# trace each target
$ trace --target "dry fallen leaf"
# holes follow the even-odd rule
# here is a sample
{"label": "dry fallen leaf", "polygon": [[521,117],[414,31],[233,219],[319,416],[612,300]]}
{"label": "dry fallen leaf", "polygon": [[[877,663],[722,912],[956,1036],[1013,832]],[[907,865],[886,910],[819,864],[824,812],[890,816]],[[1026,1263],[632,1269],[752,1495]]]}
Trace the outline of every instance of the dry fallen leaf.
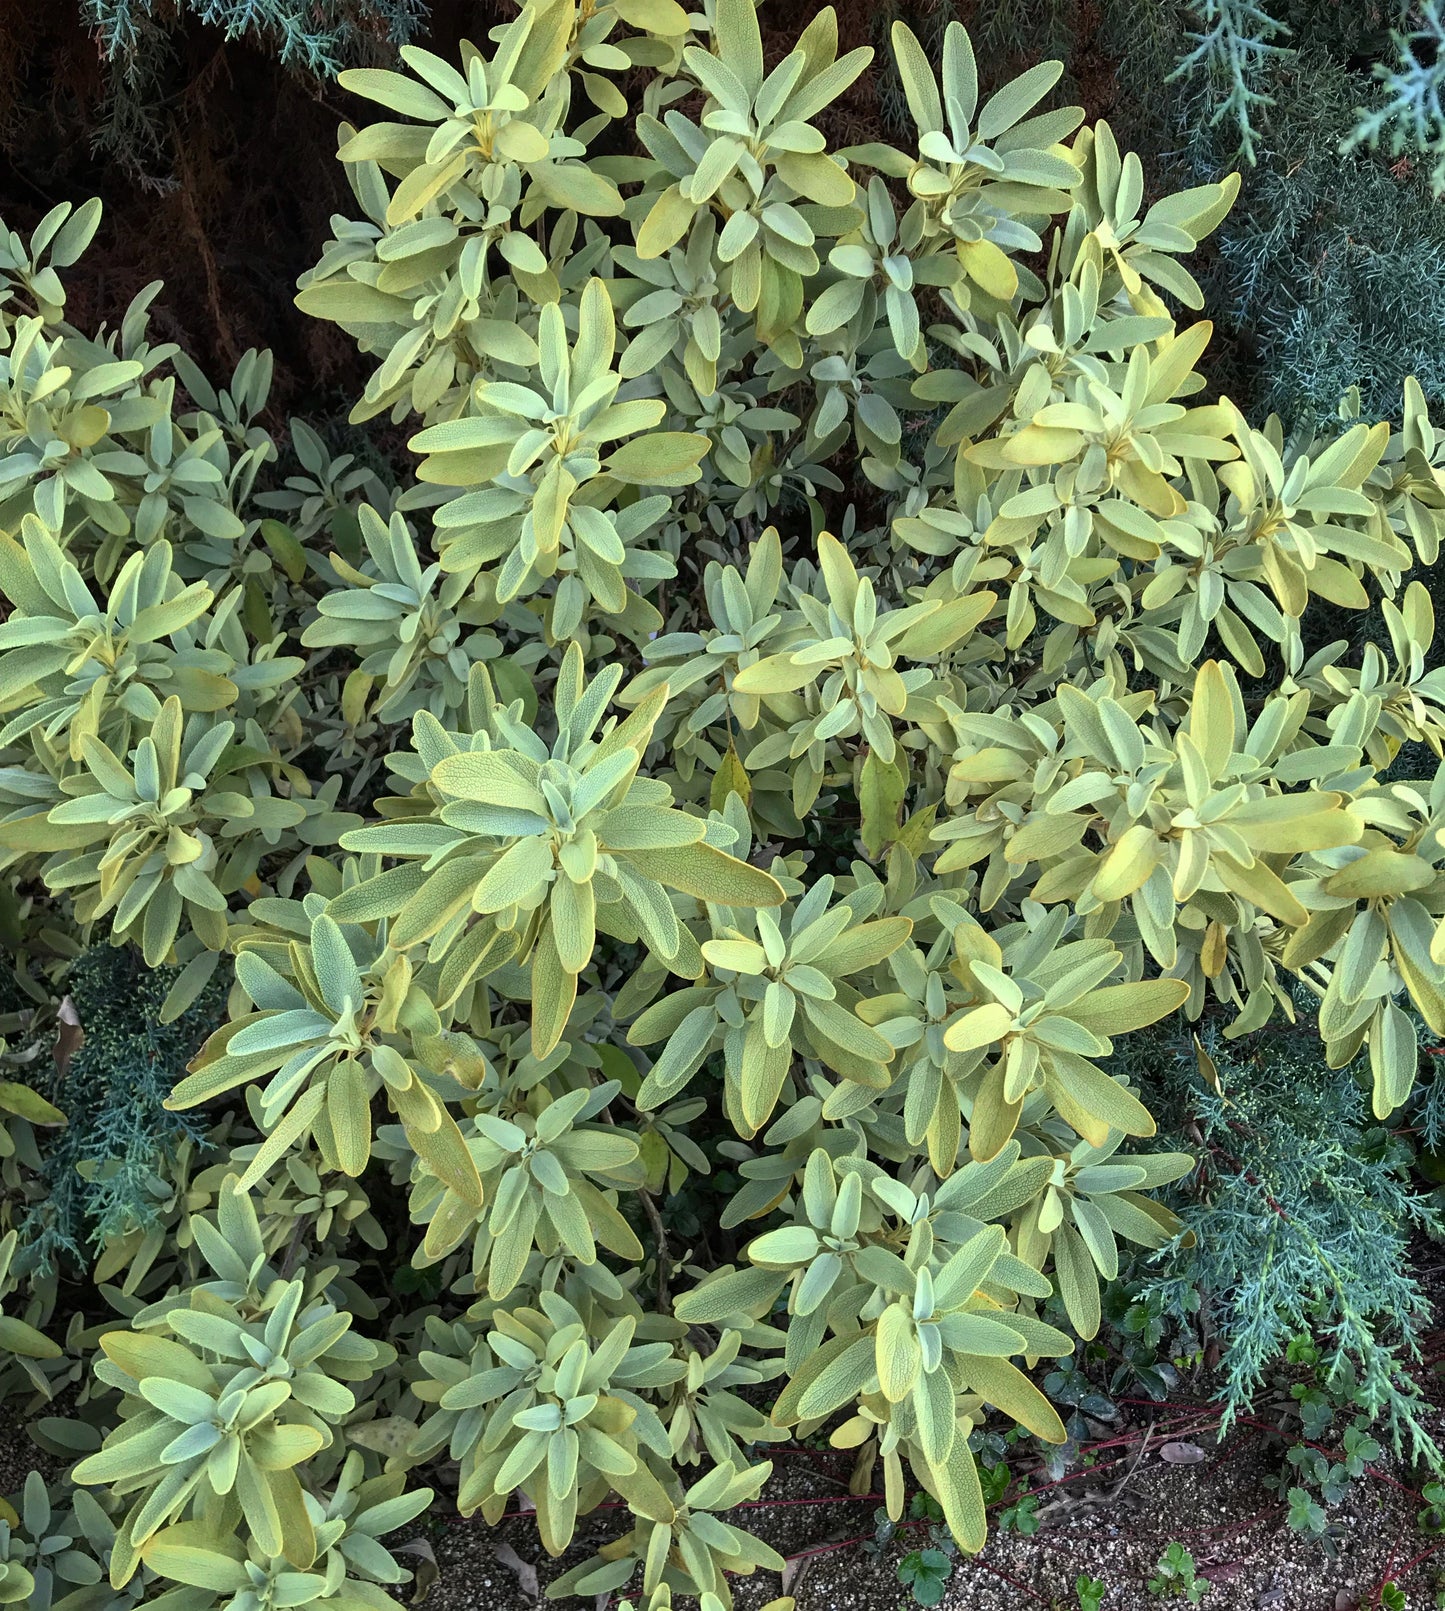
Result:
{"label": "dry fallen leaf", "polygon": [[415,1556],[418,1563],[413,1570],[413,1581],[408,1599],[410,1604],[419,1605],[424,1601],[437,1579],[439,1570],[432,1545],[425,1539],[415,1539],[391,1548],[393,1554]]}
{"label": "dry fallen leaf", "polygon": [[537,1568],[522,1559],[506,1541],[498,1541],[493,1546],[493,1554],[498,1563],[508,1568],[516,1576],[520,1589],[525,1596],[534,1600],[540,1596]]}
{"label": "dry fallen leaf", "polygon": [[61,1078],[65,1076],[74,1053],[84,1044],[85,1036],[78,1013],[70,996],[66,995],[61,1002],[57,1014],[58,1026],[54,1057],[58,1074]]}
{"label": "dry fallen leaf", "polygon": [[815,1556],[802,1556],[786,1560],[781,1576],[781,1585],[784,1592],[784,1598],[790,1606],[794,1603],[793,1598],[802,1581],[811,1567]]}

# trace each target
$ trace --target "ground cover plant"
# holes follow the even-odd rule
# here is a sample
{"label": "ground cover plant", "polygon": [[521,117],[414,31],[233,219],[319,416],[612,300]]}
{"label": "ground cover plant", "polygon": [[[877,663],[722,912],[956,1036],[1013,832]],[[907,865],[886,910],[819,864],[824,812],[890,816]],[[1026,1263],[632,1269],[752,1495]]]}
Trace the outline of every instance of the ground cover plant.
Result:
{"label": "ground cover plant", "polygon": [[[223,386],[149,329],[150,287],[114,329],[82,330],[66,316],[65,272],[104,243],[99,206],[57,207],[30,236],[0,233],[0,747],[0,841],[16,996],[5,1017],[1,1388],[75,1402],[37,1430],[74,1467],[54,1505],[41,1482],[5,1523],[4,1604],[379,1607],[407,1574],[384,1540],[440,1500],[496,1523],[521,1492],[552,1555],[601,1504],[625,1505],[615,1536],[550,1590],[730,1602],[729,1577],[781,1562],[728,1514],[768,1479],[767,1445],[799,1435],[851,1450],[895,1523],[921,1488],[961,1549],[983,1546],[986,1508],[970,1439],[994,1411],[1047,1442],[1068,1434],[1032,1369],[1097,1336],[1123,1248],[1160,1249],[1186,1230],[1155,1194],[1195,1168],[1190,1152],[1154,1148],[1149,1066],[1109,1062],[1132,1035],[1173,1016],[1234,1041],[1315,1008],[1327,1079],[1365,1083],[1380,1122],[1413,1099],[1424,1029],[1445,1035],[1445,729],[1427,567],[1445,529],[1445,439],[1412,383],[1397,427],[1342,411],[1318,436],[1250,422],[1205,382],[1208,327],[1187,259],[1230,209],[1237,177],[1147,202],[1144,168],[1104,124],[1052,103],[1056,63],[983,97],[969,34],[950,23],[934,59],[901,21],[887,41],[912,127],[901,145],[833,139],[833,114],[872,56],[839,50],[829,9],[771,60],[750,0],[532,3],[452,61],[416,47],[341,81],[384,115],[340,134],[355,203],[297,293],[302,312],[340,327],[376,364],[351,418],[404,431],[416,470],[395,485],[296,421],[283,445],[268,416],[269,356],[249,351]],[[689,1235],[670,1208],[717,1174],[730,1184]],[[122,999],[102,1035],[91,1008],[101,956]],[[1375,623],[1354,647],[1317,631],[1343,611]],[[129,1083],[96,1089],[100,1049]],[[65,1269],[93,1260],[80,1303]]]}

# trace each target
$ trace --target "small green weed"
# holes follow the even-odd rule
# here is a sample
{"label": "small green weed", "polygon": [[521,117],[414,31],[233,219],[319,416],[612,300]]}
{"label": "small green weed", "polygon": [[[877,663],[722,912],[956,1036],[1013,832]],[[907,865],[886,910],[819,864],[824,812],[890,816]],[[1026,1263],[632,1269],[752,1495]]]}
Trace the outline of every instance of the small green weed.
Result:
{"label": "small green weed", "polygon": [[1156,1562],[1155,1576],[1150,1578],[1147,1585],[1150,1593],[1164,1598],[1182,1598],[1190,1604],[1199,1604],[1208,1592],[1211,1585],[1198,1577],[1192,1553],[1182,1544],[1176,1541],[1169,1544]]}

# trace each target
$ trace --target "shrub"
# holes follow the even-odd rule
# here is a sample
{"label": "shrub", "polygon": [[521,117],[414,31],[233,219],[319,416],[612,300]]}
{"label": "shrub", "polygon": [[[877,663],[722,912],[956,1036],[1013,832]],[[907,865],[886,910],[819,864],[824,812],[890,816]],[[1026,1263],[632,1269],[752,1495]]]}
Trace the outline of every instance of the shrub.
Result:
{"label": "shrub", "polygon": [[[1311,1016],[1302,1011],[1300,1024],[1228,1042],[1212,1031],[1194,1045],[1183,1034],[1120,1050],[1119,1070],[1155,1070],[1161,1120],[1179,1135],[1192,1134],[1201,1153],[1199,1167],[1174,1195],[1184,1234],[1163,1271],[1142,1272],[1142,1302],[1222,1342],[1220,1373],[1225,1423],[1250,1406],[1277,1364],[1299,1364],[1300,1338],[1307,1337],[1321,1384],[1356,1410],[1385,1417],[1398,1447],[1407,1438],[1415,1455],[1438,1461],[1418,1388],[1396,1355],[1418,1362],[1417,1336],[1429,1326],[1430,1305],[1410,1265],[1411,1240],[1442,1233],[1438,1209],[1411,1181],[1412,1148],[1380,1126],[1369,1112],[1367,1070],[1359,1064],[1338,1072],[1325,1065]],[[1421,1114],[1410,1128],[1426,1132],[1430,1115]]]}
{"label": "shrub", "polygon": [[[146,332],[147,293],[114,331],[87,337],[65,319],[63,272],[89,243],[98,211],[57,209],[28,240],[0,238],[6,435],[0,465],[0,693],[4,863],[50,933],[131,948],[170,977],[161,1023],[228,987],[228,1012],[167,1099],[222,1150],[165,1208],[166,1252],[130,1283],[112,1242],[104,1279],[121,1323],[71,1327],[71,1355],[99,1340],[73,1477],[123,1506],[107,1568],[118,1589],[148,1572],[206,1595],[384,1606],[399,1569],[375,1540],[426,1502],[404,1474],[446,1461],[463,1511],[495,1521],[520,1489],[551,1554],[613,1493],[633,1521],[551,1590],[729,1600],[728,1577],[779,1561],[726,1515],[768,1479],[760,1444],[821,1430],[881,1477],[894,1520],[918,1483],[965,1548],[983,1544],[985,1511],[968,1438],[992,1406],[1047,1441],[1065,1428],[1026,1368],[1072,1347],[1036,1310],[1056,1289],[1073,1332],[1091,1338],[1123,1242],[1160,1248],[1180,1224],[1149,1192],[1190,1169],[1187,1154],[1147,1152],[1150,1089],[1104,1068],[1118,1040],[1180,1011],[1236,1037],[1292,1014],[1298,982],[1315,996],[1330,1067],[1366,1058],[1376,1117],[1394,1113],[1416,1083],[1416,1019],[1445,1032],[1443,771],[1385,782],[1403,745],[1441,747],[1430,597],[1408,571],[1435,559],[1445,518],[1445,438],[1408,388],[1403,431],[1362,422],[1317,441],[1200,399],[1208,325],[1174,323],[1201,295],[1182,261],[1231,205],[1236,179],[1145,204],[1142,164],[1076,108],[1039,111],[1060,69],[1039,65],[980,104],[969,36],[950,24],[937,66],[901,23],[890,41],[914,131],[907,144],[830,147],[829,128],[871,53],[839,54],[830,10],[769,70],[751,0],[724,0],[691,18],[669,0],[543,0],[450,63],[408,47],[405,73],[361,69],[342,82],[394,115],[341,136],[360,218],[343,219],[297,299],[377,360],[354,416],[414,427],[415,482],[394,490],[294,433],[304,472],[286,478],[263,418],[269,363],[249,353],[224,389]],[[1385,646],[1306,648],[1303,622],[1320,606],[1378,613]],[[721,1164],[733,1179],[692,1243],[669,1228],[666,1198]]]}

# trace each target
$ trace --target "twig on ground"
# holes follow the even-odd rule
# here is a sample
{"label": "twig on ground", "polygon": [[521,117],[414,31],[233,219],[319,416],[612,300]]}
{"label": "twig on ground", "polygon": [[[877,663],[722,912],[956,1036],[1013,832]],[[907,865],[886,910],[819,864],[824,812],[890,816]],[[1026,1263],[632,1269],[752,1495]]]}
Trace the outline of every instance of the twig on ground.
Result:
{"label": "twig on ground", "polygon": [[1147,1451],[1157,1422],[1152,1419],[1120,1479],[1105,1497],[1105,1502],[1111,1504],[1117,1500],[1138,1467]]}

